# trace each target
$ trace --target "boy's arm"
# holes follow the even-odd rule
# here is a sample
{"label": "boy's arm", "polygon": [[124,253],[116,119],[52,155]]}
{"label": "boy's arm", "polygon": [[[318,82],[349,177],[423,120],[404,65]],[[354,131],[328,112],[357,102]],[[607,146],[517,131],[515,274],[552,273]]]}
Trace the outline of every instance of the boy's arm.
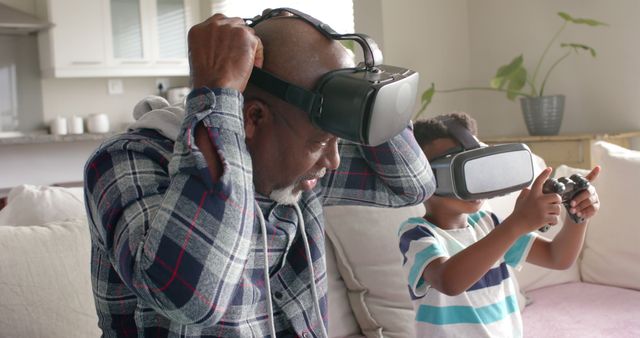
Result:
{"label": "boy's arm", "polygon": [[531,189],[523,189],[517,201],[513,213],[485,237],[450,258],[442,257],[435,260],[428,264],[423,273],[424,281],[444,294],[451,295],[456,295],[465,291],[481,278],[496,262],[502,258],[505,254],[520,237],[536,229],[545,223],[556,224],[559,211],[558,204],[560,200],[559,195],[542,193],[542,185],[549,176],[551,171],[548,167],[536,179]]}
{"label": "boy's arm", "polygon": [[432,287],[445,294],[451,296],[457,295],[465,291],[480,279],[498,261],[520,236],[520,232],[516,227],[511,225],[512,220],[508,219],[482,239],[451,257],[440,257],[428,264],[423,273],[423,277],[426,283]]}
{"label": "boy's arm", "polygon": [[[571,201],[572,207],[570,211],[585,219],[584,223],[578,224],[574,223],[570,217],[566,217],[563,227],[552,241],[539,237],[535,241],[527,258],[528,262],[544,267],[554,269],[567,269],[574,263],[582,248],[589,219],[595,215],[599,209],[600,204],[597,193],[594,187],[590,185],[589,189],[582,192]],[[585,178],[591,182],[596,179],[600,171],[600,167],[596,166]]]}

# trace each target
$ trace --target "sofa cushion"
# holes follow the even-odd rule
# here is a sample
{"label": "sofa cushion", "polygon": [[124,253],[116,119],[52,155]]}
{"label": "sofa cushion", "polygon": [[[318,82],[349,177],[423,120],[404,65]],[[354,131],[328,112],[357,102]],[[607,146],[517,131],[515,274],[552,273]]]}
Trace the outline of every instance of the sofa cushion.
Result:
{"label": "sofa cushion", "polygon": [[329,337],[342,337],[359,336],[361,333],[349,303],[347,291],[345,284],[338,271],[337,266],[334,247],[328,237],[325,244],[328,286],[328,303],[329,327],[328,331]]}
{"label": "sofa cushion", "polygon": [[90,277],[90,242],[87,221],[83,218],[40,225],[0,226],[0,274],[2,281],[0,288],[0,331],[4,337],[98,337],[100,333],[97,324],[97,317],[93,299]]}
{"label": "sofa cushion", "polygon": [[82,188],[69,188],[29,185],[21,185],[12,189],[9,193],[6,207],[0,210],[0,225],[31,225],[73,218],[79,218],[86,217]]}
{"label": "sofa cushion", "polygon": [[640,322],[637,317],[640,312],[640,292],[627,289],[579,282],[552,286],[535,290],[529,293],[535,300],[523,312],[524,336],[533,338],[544,337],[566,338],[585,337],[640,337]]}
{"label": "sofa cushion", "polygon": [[408,293],[407,284],[402,268],[402,257],[398,248],[397,235],[399,226],[406,218],[424,215],[424,206],[417,206],[395,209],[351,206],[336,206],[324,208],[325,218],[326,234],[335,247],[336,258],[338,269],[347,287],[349,300],[357,321],[363,333],[368,337],[414,337],[414,310]]}
{"label": "sofa cushion", "polygon": [[588,229],[581,264],[582,279],[589,282],[640,289],[640,269],[636,268],[640,259],[640,251],[637,246],[640,241],[640,225],[637,218],[633,216],[638,205],[636,196],[640,188],[640,152],[631,150],[605,142],[601,141],[594,143],[594,160],[603,168],[596,183],[601,204],[599,212],[594,216]]}

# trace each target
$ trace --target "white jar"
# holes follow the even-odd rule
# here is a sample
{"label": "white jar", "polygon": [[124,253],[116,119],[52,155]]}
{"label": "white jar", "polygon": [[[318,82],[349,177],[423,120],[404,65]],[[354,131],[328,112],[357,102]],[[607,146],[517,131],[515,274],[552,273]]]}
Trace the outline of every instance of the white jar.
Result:
{"label": "white jar", "polygon": [[54,135],[66,135],[67,133],[67,121],[65,117],[59,117],[59,116],[54,119],[50,121],[50,133]]}
{"label": "white jar", "polygon": [[74,116],[68,120],[68,133],[71,134],[82,134],[84,131],[83,121],[82,117]]}
{"label": "white jar", "polygon": [[95,114],[91,115],[87,118],[87,128],[90,133],[105,133],[109,132],[110,127],[109,123],[109,119],[107,115],[103,113],[99,114]]}

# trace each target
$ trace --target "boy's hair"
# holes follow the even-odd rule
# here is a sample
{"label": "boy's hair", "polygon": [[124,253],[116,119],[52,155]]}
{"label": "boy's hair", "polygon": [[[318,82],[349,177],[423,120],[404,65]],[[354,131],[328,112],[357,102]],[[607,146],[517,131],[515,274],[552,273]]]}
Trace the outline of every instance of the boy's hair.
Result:
{"label": "boy's hair", "polygon": [[[432,118],[416,121],[414,124],[413,129],[414,136],[421,148],[428,144],[437,139],[444,138],[453,138],[445,125],[434,117]],[[471,116],[463,112],[455,112],[438,116],[448,117],[455,120],[475,136],[477,135],[477,123]]]}

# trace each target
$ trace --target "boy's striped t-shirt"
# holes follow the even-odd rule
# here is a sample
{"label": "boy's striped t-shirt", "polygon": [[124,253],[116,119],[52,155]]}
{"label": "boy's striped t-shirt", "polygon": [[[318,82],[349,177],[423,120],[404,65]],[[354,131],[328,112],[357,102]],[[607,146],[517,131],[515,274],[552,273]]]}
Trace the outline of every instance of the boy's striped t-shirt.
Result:
{"label": "boy's striped t-shirt", "polygon": [[400,249],[403,256],[403,267],[408,279],[408,285],[416,313],[416,333],[418,337],[522,337],[522,322],[517,299],[517,292],[513,279],[508,270],[507,265],[517,268],[525,261],[535,237],[533,233],[520,237],[499,261],[478,281],[467,290],[456,296],[448,296],[427,285],[422,276],[425,267],[437,257],[451,257],[484,237],[499,224],[498,218],[492,213],[482,210],[474,214],[470,214],[467,219],[467,227],[461,229],[445,230],[438,227],[422,218],[410,218],[402,224],[399,233]]}

